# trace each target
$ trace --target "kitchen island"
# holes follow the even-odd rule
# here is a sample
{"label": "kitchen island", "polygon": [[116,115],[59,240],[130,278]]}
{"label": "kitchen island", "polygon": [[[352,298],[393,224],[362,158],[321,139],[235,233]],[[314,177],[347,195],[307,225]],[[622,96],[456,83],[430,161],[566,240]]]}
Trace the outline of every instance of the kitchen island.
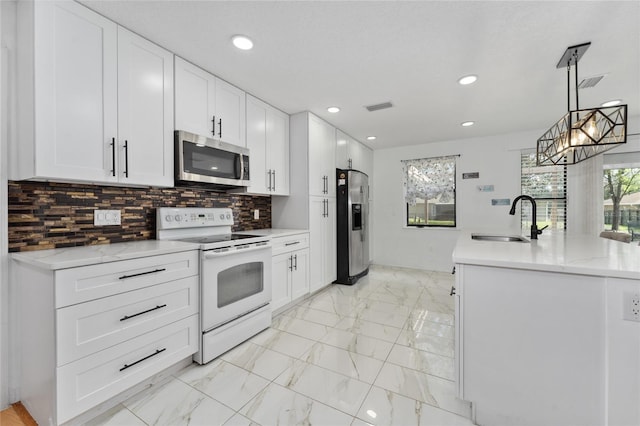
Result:
{"label": "kitchen island", "polygon": [[563,233],[546,233],[529,242],[506,242],[473,240],[470,233],[461,233],[452,257],[456,268],[456,375],[459,398],[473,402],[475,422],[480,425],[615,425],[640,424],[640,323],[624,319],[624,305],[630,296],[640,293],[640,246],[588,236],[570,236]]}

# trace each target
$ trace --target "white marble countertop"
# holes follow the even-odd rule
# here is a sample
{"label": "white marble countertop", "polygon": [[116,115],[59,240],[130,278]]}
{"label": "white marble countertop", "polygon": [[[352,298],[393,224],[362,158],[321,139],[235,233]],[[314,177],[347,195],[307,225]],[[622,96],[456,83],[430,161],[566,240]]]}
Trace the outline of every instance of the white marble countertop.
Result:
{"label": "white marble countertop", "polygon": [[14,260],[32,265],[36,267],[51,270],[55,270],[130,259],[194,250],[198,249],[198,244],[174,241],[144,240],[119,243],[44,250],[12,253],[11,256]]}
{"label": "white marble countertop", "polygon": [[[510,242],[480,241],[471,239],[471,232],[462,232],[453,253],[453,262],[457,263],[565,273],[596,276],[640,279],[640,247],[636,241],[630,244],[593,236],[579,235],[568,235],[563,232],[545,232],[530,243]],[[485,234],[504,235],[508,234],[480,232]]]}
{"label": "white marble countertop", "polygon": [[261,229],[245,231],[240,231],[235,233],[242,234],[254,235],[263,236],[269,236],[273,238],[283,237],[293,235],[304,233],[308,233],[310,231],[303,229],[295,229],[273,228],[266,229]]}

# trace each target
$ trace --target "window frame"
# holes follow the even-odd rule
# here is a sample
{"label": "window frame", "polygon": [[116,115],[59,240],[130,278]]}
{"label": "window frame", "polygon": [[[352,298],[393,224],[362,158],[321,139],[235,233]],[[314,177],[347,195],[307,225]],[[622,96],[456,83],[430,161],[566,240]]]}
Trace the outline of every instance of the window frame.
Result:
{"label": "window frame", "polygon": [[[557,229],[565,231],[567,230],[568,211],[568,205],[567,192],[568,188],[567,173],[567,165],[566,162],[562,164],[563,168],[562,174],[563,180],[563,197],[537,197],[532,194],[526,194],[531,196],[536,201],[536,205],[539,202],[564,200],[564,208],[563,227]],[[520,190],[522,194],[525,194],[523,190],[523,157],[537,154],[534,150],[523,150],[520,154]],[[525,210],[521,208],[520,213],[520,217],[521,229],[528,231],[529,226],[525,224],[526,217]],[[528,168],[538,168],[553,167],[551,166],[539,166],[533,165]],[[536,218],[531,218],[531,220],[536,220]]]}
{"label": "window frame", "polygon": [[[447,229],[457,229],[458,222],[457,221],[457,158],[460,155],[440,155],[442,156],[430,157],[424,157],[419,159],[428,159],[449,158],[453,158],[453,188],[452,192],[453,196],[453,224],[449,225],[437,224],[429,224],[426,222],[423,224],[410,224],[409,221],[410,214],[409,213],[410,205],[403,196],[403,200],[405,205],[405,210],[404,227],[410,229],[432,228]],[[403,182],[406,182],[406,176],[403,174]],[[406,162],[411,160],[402,160]]]}

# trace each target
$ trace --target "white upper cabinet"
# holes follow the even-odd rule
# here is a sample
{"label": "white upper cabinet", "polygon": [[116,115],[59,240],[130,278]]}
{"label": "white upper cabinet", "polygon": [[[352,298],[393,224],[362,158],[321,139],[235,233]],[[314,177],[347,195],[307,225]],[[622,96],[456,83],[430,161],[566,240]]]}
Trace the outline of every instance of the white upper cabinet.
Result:
{"label": "white upper cabinet", "polygon": [[118,133],[122,148],[119,160],[121,181],[147,185],[173,186],[173,54],[121,27],[118,32]]}
{"label": "white upper cabinet", "polygon": [[[12,165],[10,174],[15,179],[44,179],[166,186],[173,186],[172,170],[173,62],[172,55],[163,49],[119,27],[111,21],[75,2],[59,1],[55,2],[18,2],[18,124],[17,163]],[[156,164],[150,164],[150,152]]]}
{"label": "white upper cabinet", "polygon": [[336,167],[343,169],[352,169],[361,171],[365,173],[371,178],[372,164],[373,157],[372,150],[363,144],[338,129],[336,132]]}
{"label": "white upper cabinet", "polygon": [[196,66],[176,56],[175,61],[175,130],[183,130],[240,146],[246,146],[245,129],[246,124],[245,99],[245,92],[237,88]]}
{"label": "white upper cabinet", "polygon": [[312,114],[308,114],[308,141],[309,145],[308,149],[309,179],[309,195],[326,196],[335,196],[335,169],[336,129],[326,122]]}
{"label": "white upper cabinet", "polygon": [[250,179],[251,185],[248,189],[248,193],[272,195],[289,195],[289,116],[258,99],[247,94],[246,114],[247,122],[247,147],[250,151]]}
{"label": "white upper cabinet", "polygon": [[212,138],[214,137],[215,109],[215,88],[216,78],[211,74],[195,66],[176,56],[175,61],[175,130],[182,130]]}

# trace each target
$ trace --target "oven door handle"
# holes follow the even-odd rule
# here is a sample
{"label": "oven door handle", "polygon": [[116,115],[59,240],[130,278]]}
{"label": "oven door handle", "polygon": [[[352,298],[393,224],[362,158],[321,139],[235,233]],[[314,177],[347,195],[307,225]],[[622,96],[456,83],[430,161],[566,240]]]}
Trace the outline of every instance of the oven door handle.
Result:
{"label": "oven door handle", "polygon": [[215,249],[203,251],[203,255],[204,259],[208,259],[217,258],[221,257],[235,254],[239,254],[261,250],[266,249],[270,247],[270,245],[266,244],[257,245],[244,248],[233,247],[226,251],[216,251]]}

